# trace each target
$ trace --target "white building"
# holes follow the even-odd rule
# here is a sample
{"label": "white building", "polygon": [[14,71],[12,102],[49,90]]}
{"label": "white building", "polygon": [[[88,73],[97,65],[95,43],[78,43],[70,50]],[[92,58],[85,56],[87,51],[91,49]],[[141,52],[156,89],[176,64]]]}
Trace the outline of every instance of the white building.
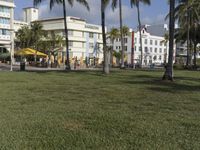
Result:
{"label": "white building", "polygon": [[[73,58],[77,57],[77,59],[93,58],[97,58],[99,63],[101,63],[103,59],[103,53],[102,49],[103,45],[102,34],[102,29],[101,25],[89,24],[84,20],[80,18],[74,17],[69,17],[71,16],[67,17],[67,21],[69,40],[69,53],[70,59]],[[63,40],[65,40],[64,23],[64,19],[62,18],[39,19],[38,18],[38,9],[30,7],[28,8],[24,8],[24,22],[20,21],[16,21],[15,23],[16,25],[16,29],[20,27],[21,26],[29,24],[30,26],[30,23],[35,21],[40,22],[43,26],[43,30],[47,31],[48,36],[49,35],[53,33],[55,33],[55,35],[59,35],[63,37]],[[63,53],[67,52],[65,47],[63,47],[63,48]]]}
{"label": "white building", "polygon": [[[158,27],[155,31],[159,33],[159,34],[155,33],[156,34],[151,33],[153,28],[149,25],[145,25],[142,29],[142,38],[143,48],[142,46],[143,52],[143,64],[146,65],[157,64],[161,64],[168,61],[168,53],[169,51],[168,44],[169,43],[165,44],[164,33],[162,35],[164,36],[159,35],[160,33],[158,30]],[[135,63],[139,63],[140,61],[141,56],[139,36],[139,31],[132,31],[132,29],[130,29],[130,34],[129,36],[125,36],[124,40],[125,46],[125,51],[126,59],[127,64],[131,64],[131,58],[133,58],[134,62]],[[114,43],[114,50],[119,51],[121,50],[121,44],[120,39],[116,39]],[[164,25],[163,31],[167,30],[166,25]],[[175,56],[175,47],[174,49],[174,56]],[[174,61],[175,61],[175,57],[174,57]],[[131,50],[134,49],[134,51]]]}
{"label": "white building", "polygon": [[37,8],[31,7],[26,7],[28,8],[24,8],[23,11],[23,21],[29,24],[33,21],[40,19],[39,18],[39,10]]}
{"label": "white building", "polygon": [[0,50],[2,51],[6,50],[4,49],[10,50],[12,41],[13,41],[12,38],[13,38],[11,33],[13,29],[14,13],[14,8],[15,6],[13,0],[0,0]]}

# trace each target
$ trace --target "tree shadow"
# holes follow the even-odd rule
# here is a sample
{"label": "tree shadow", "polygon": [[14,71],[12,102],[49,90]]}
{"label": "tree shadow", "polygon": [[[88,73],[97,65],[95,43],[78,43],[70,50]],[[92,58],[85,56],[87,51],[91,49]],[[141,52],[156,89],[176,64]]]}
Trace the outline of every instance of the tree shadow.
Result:
{"label": "tree shadow", "polygon": [[191,91],[200,92],[200,80],[199,78],[189,77],[176,77],[174,82],[168,81],[164,81],[160,78],[159,80],[157,77],[150,75],[136,75],[129,77],[133,80],[127,79],[129,80],[124,80],[121,82],[128,84],[142,85],[146,86],[146,88],[153,91],[166,92],[174,93],[178,92]]}

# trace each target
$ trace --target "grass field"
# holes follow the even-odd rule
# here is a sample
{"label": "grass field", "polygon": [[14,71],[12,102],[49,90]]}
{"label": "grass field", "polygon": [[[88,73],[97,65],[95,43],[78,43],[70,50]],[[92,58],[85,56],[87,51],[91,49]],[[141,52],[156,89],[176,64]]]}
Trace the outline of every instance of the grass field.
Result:
{"label": "grass field", "polygon": [[115,71],[111,75],[107,76],[102,75],[101,72],[73,72],[69,73],[55,72],[42,73],[26,72],[0,72],[0,149],[66,149],[106,149],[110,150],[127,149],[146,149],[144,150],[167,149],[173,150],[183,149],[187,150],[200,148],[200,72],[178,71],[175,72],[175,83],[160,81],[163,72],[159,71]]}

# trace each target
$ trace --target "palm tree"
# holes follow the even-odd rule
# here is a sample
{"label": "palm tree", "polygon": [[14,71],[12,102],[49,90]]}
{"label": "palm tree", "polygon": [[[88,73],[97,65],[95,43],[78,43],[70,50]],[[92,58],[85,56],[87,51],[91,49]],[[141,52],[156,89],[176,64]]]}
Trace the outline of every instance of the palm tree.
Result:
{"label": "palm tree", "polygon": [[103,67],[103,71],[105,74],[109,74],[110,73],[109,64],[109,60],[110,62],[109,57],[109,49],[107,48],[106,39],[105,23],[105,13],[106,7],[109,3],[109,0],[101,0],[101,16],[102,28],[103,44],[103,50],[104,60]]}
{"label": "palm tree", "polygon": [[41,23],[37,22],[33,22],[32,24],[31,22],[31,30],[30,28],[31,32],[31,38],[32,46],[36,51],[35,58],[35,62],[36,64],[37,57],[37,53],[39,41],[41,41],[41,39],[43,35],[44,31],[43,33],[43,27]]}
{"label": "palm tree", "polygon": [[31,37],[32,41],[34,44],[34,48],[37,49],[38,48],[38,44],[41,39],[44,32],[43,31],[43,27],[41,23],[37,22],[33,22],[32,24],[31,22],[31,29],[30,27],[31,31],[31,34],[32,32]]}
{"label": "palm tree", "polygon": [[175,17],[175,0],[170,0],[170,11],[169,26],[169,49],[168,60],[168,64],[167,64],[165,72],[162,79],[164,80],[168,80],[173,81],[173,53],[174,49],[173,51],[174,47],[174,33]]}
{"label": "palm tree", "polygon": [[[187,32],[186,34],[187,36],[187,57],[186,66],[190,65],[192,62],[191,63],[192,58],[191,54],[192,46],[192,41],[191,43],[193,36],[194,38],[194,34],[191,34],[192,30],[191,32],[192,28],[194,30],[196,25],[199,21],[199,19],[200,13],[199,15],[200,8],[199,1],[197,0],[179,0],[179,4],[175,9],[175,18],[178,20],[181,30],[178,30],[182,32],[178,32],[179,34]],[[194,45],[194,41],[193,39],[193,43]],[[183,35],[182,36],[183,38]]]}
{"label": "palm tree", "polygon": [[118,38],[120,37],[120,33],[118,29],[116,28],[111,28],[110,32],[108,34],[108,38],[109,38],[112,45],[111,52],[111,58],[110,62],[111,60],[111,65],[113,65],[112,62],[113,64],[113,59],[114,45],[114,41]]}
{"label": "palm tree", "polygon": [[25,48],[30,46],[32,36],[31,38],[31,31],[29,27],[28,26],[24,26],[22,27],[17,31],[16,36],[16,42],[19,46],[19,48]]}
{"label": "palm tree", "polygon": [[142,32],[141,34],[142,30],[141,32],[142,29],[140,15],[140,2],[144,4],[150,5],[151,3],[151,1],[149,0],[130,0],[131,4],[131,7],[133,7],[133,5],[136,6],[137,9],[138,19],[139,32],[140,36],[140,47],[141,55],[140,62],[141,68],[143,65],[143,54],[142,39]]}
{"label": "palm tree", "polygon": [[[66,16],[67,18],[66,11],[66,5],[65,0],[50,0],[50,9],[52,9],[52,7],[53,7],[55,3],[60,4],[64,5],[63,6],[63,13],[64,19],[65,35],[66,51],[67,58],[66,63],[66,68],[67,70],[71,70],[70,66],[69,57],[69,46],[68,42],[69,44],[68,33],[67,21]],[[78,2],[82,4],[89,10],[89,6],[86,0],[75,0]],[[34,4],[35,6],[44,1],[46,0],[34,0]],[[67,0],[69,4],[69,5],[73,6],[73,4],[74,0]]]}
{"label": "palm tree", "polygon": [[164,63],[166,63],[167,57],[167,53],[168,49],[167,51],[168,46],[167,46],[169,39],[169,35],[170,34],[166,33],[164,35],[164,40],[161,41],[162,44],[163,42],[165,46],[166,44],[166,51],[164,55],[165,55],[164,58],[165,56],[164,60]]}
{"label": "palm tree", "polygon": [[[125,51],[124,53],[125,49],[124,51],[125,46],[124,39],[123,26],[122,11],[122,2],[123,1],[119,0],[119,14],[120,26],[120,32],[121,46],[122,51],[121,52],[121,68],[124,68],[124,59]],[[117,6],[117,2],[118,0],[112,0],[112,5],[113,11]]]}

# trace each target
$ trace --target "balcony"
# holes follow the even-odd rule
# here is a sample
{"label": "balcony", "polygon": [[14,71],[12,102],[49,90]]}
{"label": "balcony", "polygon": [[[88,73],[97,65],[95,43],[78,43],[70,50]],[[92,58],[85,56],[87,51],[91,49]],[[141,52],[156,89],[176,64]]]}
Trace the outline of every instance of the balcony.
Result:
{"label": "balcony", "polygon": [[10,40],[10,35],[0,35],[0,40]]}
{"label": "balcony", "polygon": [[0,4],[1,6],[5,6],[13,8],[15,7],[14,2],[14,0],[0,0]]}

